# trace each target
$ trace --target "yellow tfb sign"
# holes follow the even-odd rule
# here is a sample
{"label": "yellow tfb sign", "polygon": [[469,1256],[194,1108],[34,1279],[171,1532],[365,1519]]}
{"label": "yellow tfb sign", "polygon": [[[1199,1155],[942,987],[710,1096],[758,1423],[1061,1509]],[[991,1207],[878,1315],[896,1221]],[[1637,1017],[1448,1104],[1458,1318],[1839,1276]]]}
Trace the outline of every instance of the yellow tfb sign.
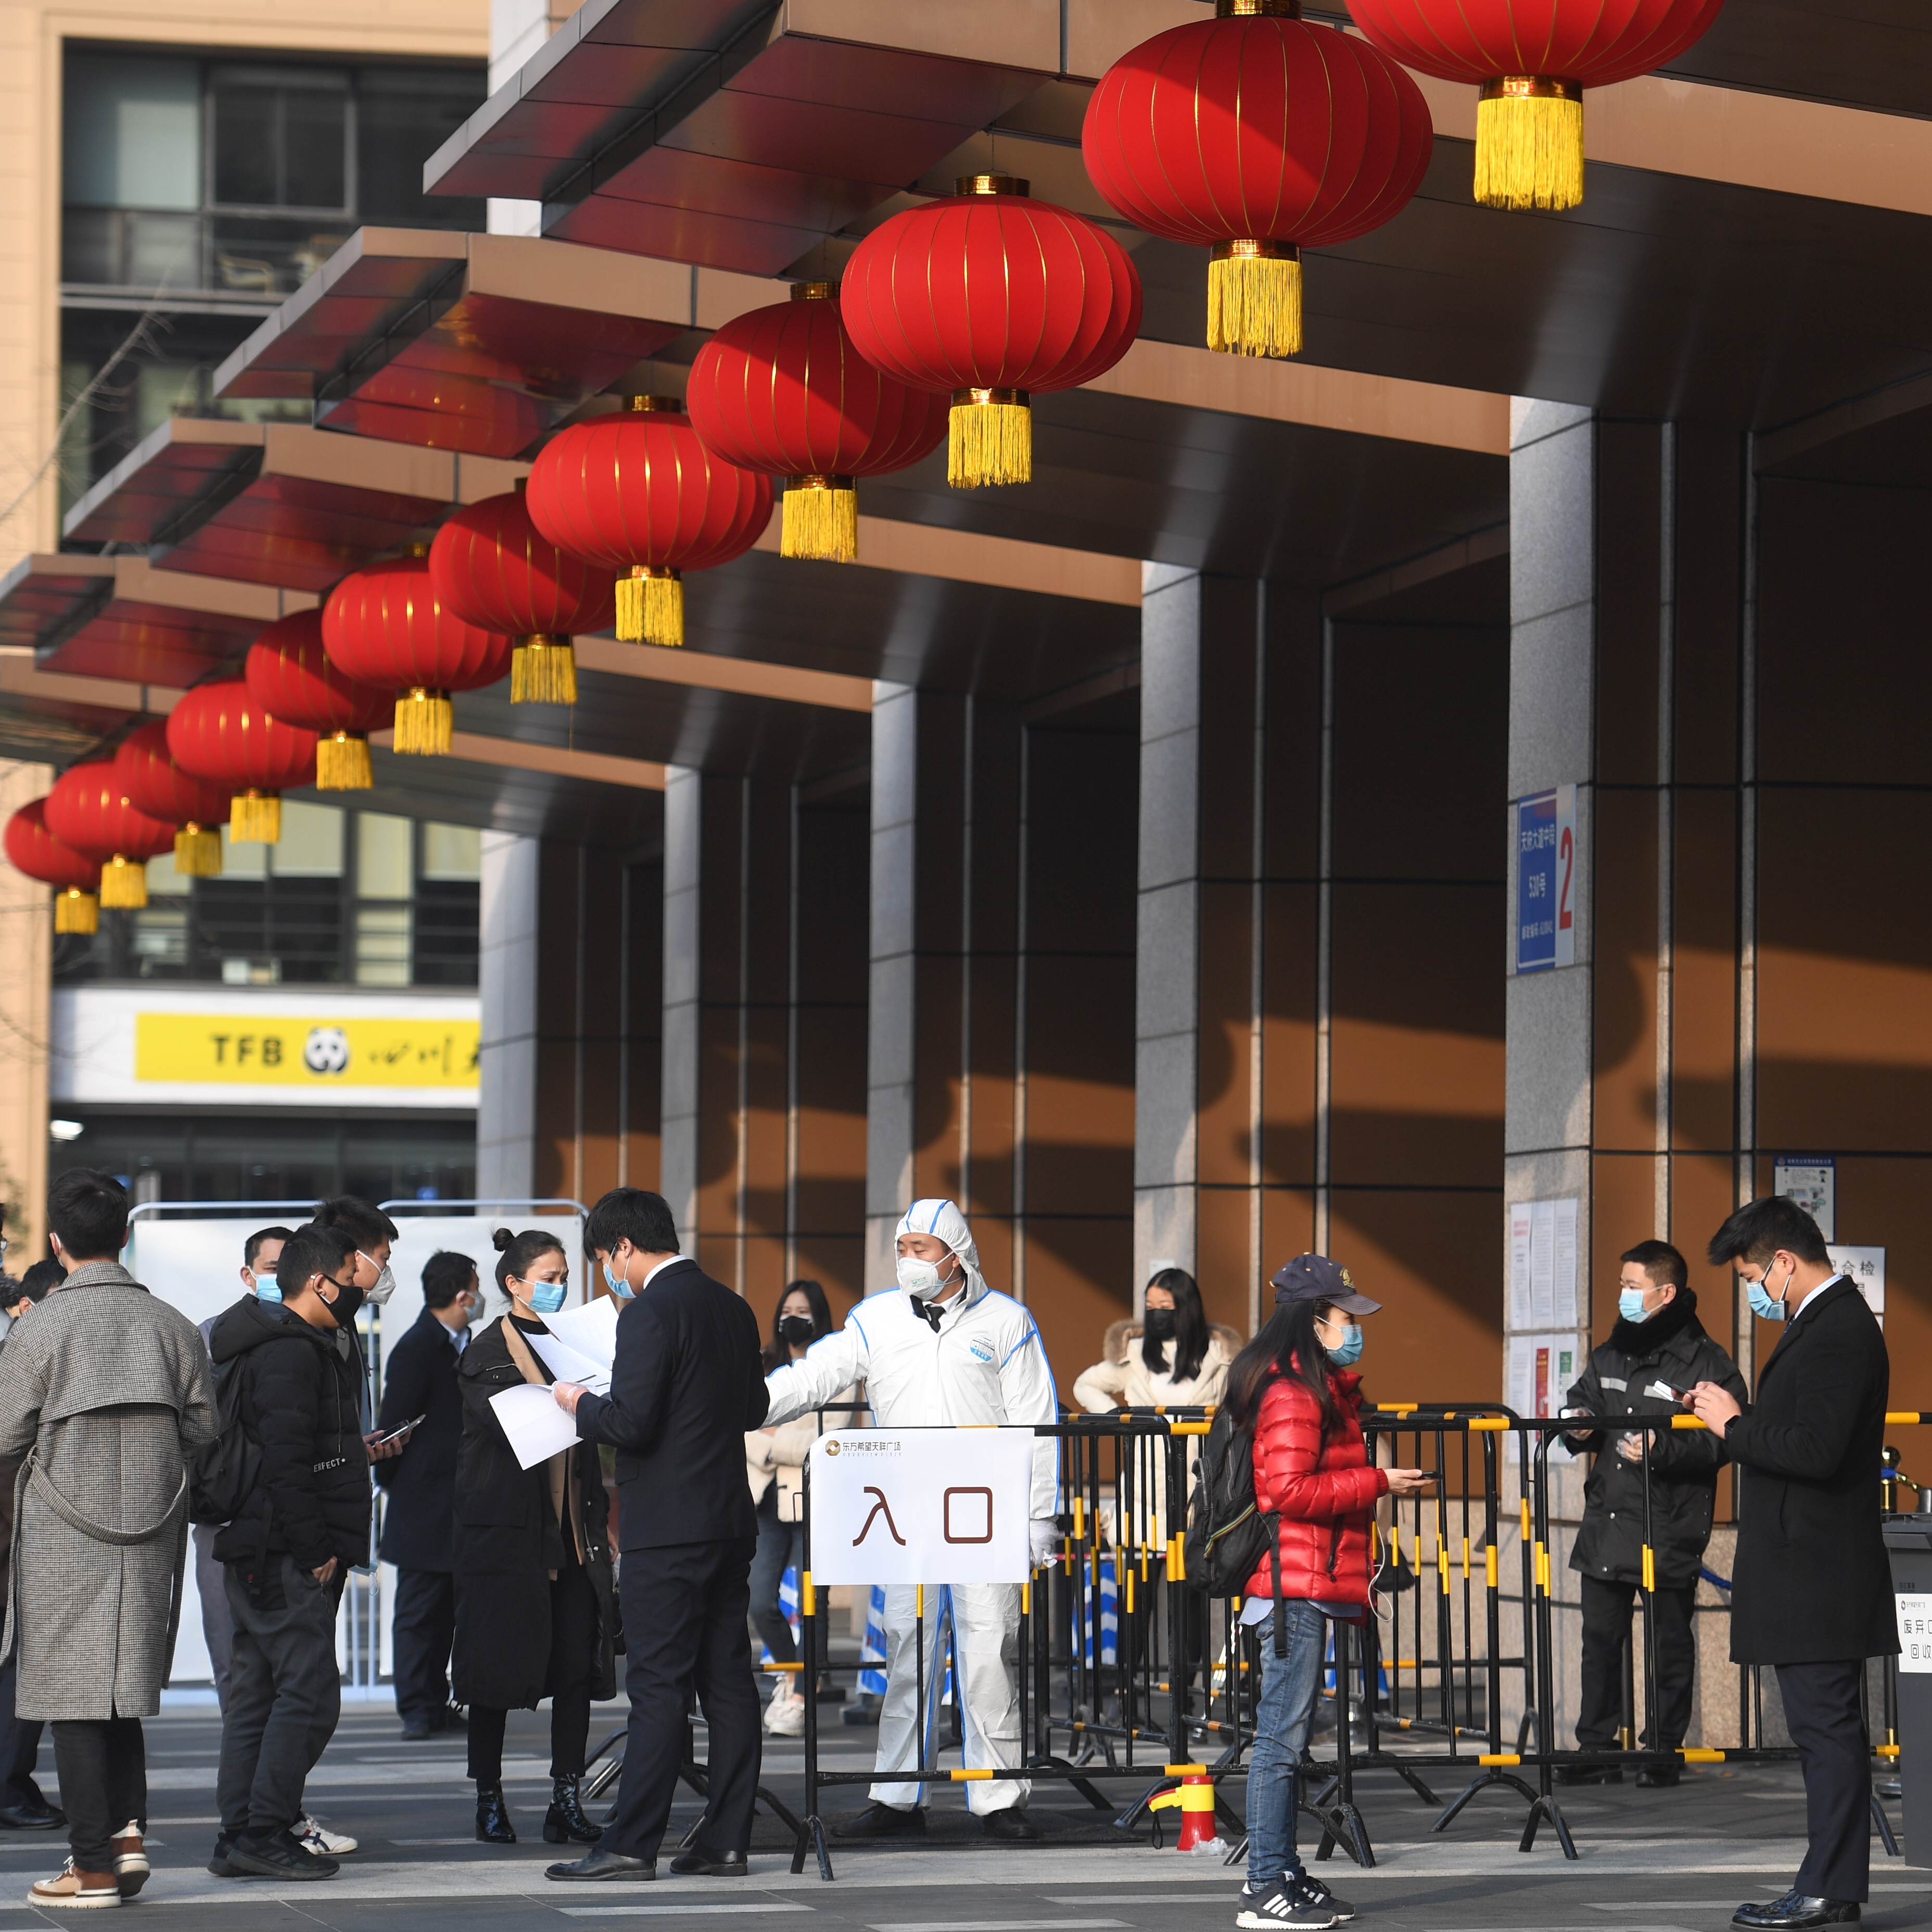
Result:
{"label": "yellow tfb sign", "polygon": [[144,1012],[135,1016],[135,1078],[142,1082],[293,1086],[307,1088],[373,1086],[476,1089],[480,1025],[474,1020]]}

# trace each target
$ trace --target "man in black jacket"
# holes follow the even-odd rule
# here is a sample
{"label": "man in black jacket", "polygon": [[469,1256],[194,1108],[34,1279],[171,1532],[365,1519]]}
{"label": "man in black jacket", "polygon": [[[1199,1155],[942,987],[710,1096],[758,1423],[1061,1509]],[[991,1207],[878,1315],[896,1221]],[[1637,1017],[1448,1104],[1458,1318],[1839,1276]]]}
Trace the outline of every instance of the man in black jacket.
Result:
{"label": "man in black jacket", "polygon": [[555,1384],[556,1399],[574,1413],[580,1438],[614,1445],[619,1488],[622,1622],[626,1636],[629,1732],[616,1810],[602,1843],[581,1861],[547,1868],[552,1880],[651,1880],[684,1751],[688,1700],[694,1685],[709,1729],[709,1799],[692,1849],[671,1862],[674,1873],[744,1875],[760,1759],[760,1711],[748,1646],[748,1575],[757,1538],[756,1519],[744,1471],[743,1433],[762,1424],[768,1408],[758,1322],[742,1300],[681,1256],[668,1204],[658,1195],[626,1187],[605,1194],[591,1211],[585,1237],[612,1292],[623,1300],[610,1394],[601,1397],[567,1382]]}
{"label": "man in black jacket", "polygon": [[352,1238],[310,1224],[285,1244],[275,1268],[282,1303],[242,1300],[216,1322],[211,1348],[218,1376],[240,1378],[240,1424],[258,1454],[248,1500],[216,1539],[235,1629],[232,1671],[217,1786],[222,1832],[208,1868],[217,1876],[322,1879],[339,1870],[334,1859],[312,1853],[295,1837],[306,1778],[332,1735],[340,1712],[335,1620],[349,1567],[368,1561],[371,1504],[368,1450],[362,1436],[360,1364],[335,1343],[359,1306]]}
{"label": "man in black jacket", "polygon": [[1742,1905],[1732,1923],[1778,1932],[1857,1921],[1869,1893],[1870,1747],[1859,1696],[1868,1658],[1898,1653],[1894,1605],[1874,1486],[1882,1454],[1889,1366],[1882,1334],[1857,1287],[1833,1268],[1816,1224],[1792,1201],[1778,1197],[1754,1202],[1731,1215],[1711,1241],[1712,1262],[1732,1264],[1759,1316],[1790,1324],[1759,1376],[1756,1400],[1747,1410],[1726,1390],[1707,1382],[1693,1390],[1695,1408],[1742,1472],[1739,1534],[1734,1568],[1732,1657],[1738,1663],[1775,1665],[1787,1727],[1800,1755],[1807,1792],[1809,1846],[1791,1892],[1768,1905]]}
{"label": "man in black jacket", "polygon": [[[1564,1438],[1574,1450],[1596,1452],[1570,1567],[1579,1572],[1582,1617],[1582,1700],[1576,1736],[1583,1749],[1616,1748],[1622,1711],[1622,1654],[1630,1635],[1634,1593],[1644,1583],[1643,1434],[1650,1438],[1651,1538],[1654,1569],[1651,1625],[1659,1708],[1646,1712],[1645,1747],[1674,1753],[1682,1746],[1689,1724],[1695,1666],[1694,1603],[1704,1552],[1711,1535],[1721,1446],[1708,1431],[1673,1431],[1666,1418],[1684,1412],[1672,1398],[1652,1393],[1660,1382],[1683,1391],[1703,1381],[1726,1388],[1742,1401],[1748,1391],[1730,1358],[1700,1325],[1684,1256],[1670,1244],[1652,1239],[1622,1256],[1618,1322],[1567,1394],[1564,1414],[1666,1418],[1660,1428],[1588,1431]],[[1621,1782],[1620,1769],[1579,1766],[1558,1770],[1561,1783]],[[1676,1786],[1682,1771],[1674,1764],[1640,1771],[1640,1786]]]}
{"label": "man in black jacket", "polygon": [[466,1256],[438,1251],[423,1269],[424,1312],[387,1354],[377,1430],[384,1434],[422,1419],[400,1444],[400,1454],[376,1466],[376,1478],[387,1496],[378,1554],[398,1570],[393,1623],[396,1700],[404,1740],[424,1741],[448,1730],[458,1716],[451,1704],[447,1672],[455,1621],[453,1532],[455,1473],[464,1422],[456,1369],[480,1298],[476,1266]]}

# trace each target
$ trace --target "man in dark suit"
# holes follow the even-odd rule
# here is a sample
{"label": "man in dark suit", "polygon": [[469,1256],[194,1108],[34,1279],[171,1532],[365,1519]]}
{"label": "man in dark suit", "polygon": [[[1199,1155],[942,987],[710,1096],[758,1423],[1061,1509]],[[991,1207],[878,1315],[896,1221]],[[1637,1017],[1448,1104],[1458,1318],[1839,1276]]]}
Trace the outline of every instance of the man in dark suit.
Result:
{"label": "man in dark suit", "polygon": [[1881,1330],[1855,1284],[1834,1269],[1816,1222],[1792,1202],[1779,1197],[1754,1202],[1730,1216],[1708,1246],[1712,1264],[1732,1263],[1756,1314],[1790,1324],[1759,1376],[1756,1400],[1747,1410],[1717,1383],[1700,1382],[1691,1392],[1696,1414],[1718,1436],[1742,1475],[1732,1595],[1732,1660],[1776,1666],[1787,1727],[1800,1754],[1808,1798],[1808,1849],[1791,1892],[1768,1905],[1744,1904],[1732,1922],[1762,1932],[1786,1932],[1858,1920],[1869,1891],[1870,1747],[1859,1698],[1868,1658],[1898,1654],[1897,1622],[1874,1486],[1881,1464],[1889,1366]]}
{"label": "man in dark suit", "polygon": [[376,1480],[388,1493],[378,1554],[398,1569],[393,1633],[396,1700],[404,1740],[422,1742],[448,1730],[458,1715],[451,1703],[447,1672],[454,1627],[453,1522],[454,1480],[464,1418],[456,1367],[481,1298],[475,1264],[468,1257],[445,1251],[433,1255],[423,1271],[424,1312],[388,1354],[377,1431],[386,1434],[422,1418],[396,1458],[375,1465]]}
{"label": "man in dark suit", "polygon": [[585,1238],[612,1292],[622,1301],[610,1394],[602,1397],[567,1382],[555,1385],[556,1399],[574,1415],[580,1437],[615,1448],[622,1553],[621,1604],[626,1638],[629,1730],[616,1810],[601,1844],[579,1862],[548,1866],[547,1876],[562,1880],[652,1880],[686,1744],[687,1703],[694,1686],[709,1728],[709,1801],[692,1848],[671,1862],[677,1874],[744,1875],[760,1760],[760,1712],[747,1636],[750,1566],[757,1544],[757,1521],[744,1472],[743,1434],[762,1425],[768,1408],[758,1322],[742,1299],[681,1256],[669,1205],[657,1194],[622,1187],[603,1196],[590,1214]]}

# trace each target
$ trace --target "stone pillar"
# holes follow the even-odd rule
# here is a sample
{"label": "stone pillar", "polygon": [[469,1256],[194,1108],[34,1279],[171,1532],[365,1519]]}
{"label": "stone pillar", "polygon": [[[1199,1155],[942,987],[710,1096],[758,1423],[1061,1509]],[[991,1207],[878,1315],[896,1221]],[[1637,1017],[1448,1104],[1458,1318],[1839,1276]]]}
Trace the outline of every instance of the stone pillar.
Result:
{"label": "stone pillar", "polygon": [[664,821],[660,1188],[688,1250],[697,1226],[700,1111],[700,896],[703,774],[692,768],[673,767],[668,774],[664,800]]}
{"label": "stone pillar", "polygon": [[896,1285],[894,1228],[913,1195],[917,1018],[916,952],[920,692],[913,688],[875,680],[872,715],[867,1073],[867,1138],[864,1287],[868,1294]]}
{"label": "stone pillar", "polygon": [[507,1202],[529,1198],[535,1190],[537,1106],[539,841],[503,832],[482,834],[479,916],[479,988],[481,1014],[476,1190],[480,1200]]}

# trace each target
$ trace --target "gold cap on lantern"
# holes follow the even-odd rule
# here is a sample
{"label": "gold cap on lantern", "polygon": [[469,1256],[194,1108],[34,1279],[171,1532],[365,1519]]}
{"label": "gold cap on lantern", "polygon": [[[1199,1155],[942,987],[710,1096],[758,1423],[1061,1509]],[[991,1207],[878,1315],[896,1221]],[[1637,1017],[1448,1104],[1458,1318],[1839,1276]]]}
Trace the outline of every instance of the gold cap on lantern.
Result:
{"label": "gold cap on lantern", "polygon": [[960,196],[1030,195],[1030,183],[1028,178],[993,172],[962,176],[956,179],[956,194]]}

